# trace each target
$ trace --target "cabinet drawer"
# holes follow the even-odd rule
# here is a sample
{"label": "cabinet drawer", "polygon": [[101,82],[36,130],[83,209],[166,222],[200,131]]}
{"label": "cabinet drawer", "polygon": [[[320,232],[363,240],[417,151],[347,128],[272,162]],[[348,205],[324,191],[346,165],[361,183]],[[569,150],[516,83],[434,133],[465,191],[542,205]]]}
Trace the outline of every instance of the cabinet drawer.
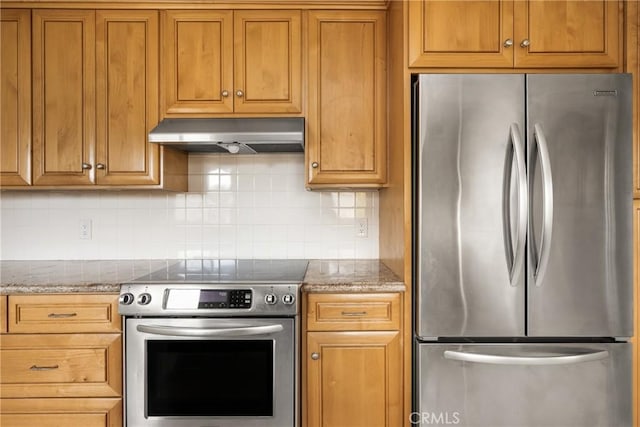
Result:
{"label": "cabinet drawer", "polygon": [[3,410],[0,414],[0,425],[15,427],[30,427],[34,426],[43,427],[75,426],[90,427],[117,427],[122,426],[122,400],[118,398],[97,398],[95,399],[6,399],[0,400],[0,406]]}
{"label": "cabinet drawer", "polygon": [[121,334],[49,334],[47,335],[3,335],[0,353],[0,397],[103,397],[120,396],[122,388],[121,373]]}
{"label": "cabinet drawer", "polygon": [[117,296],[96,294],[88,295],[67,295],[19,295],[9,296],[8,307],[8,332],[13,333],[55,333],[78,332],[121,332],[121,321],[117,311]]}
{"label": "cabinet drawer", "polygon": [[400,326],[400,295],[396,293],[383,294],[307,294],[307,330],[314,331],[347,330],[398,330]]}

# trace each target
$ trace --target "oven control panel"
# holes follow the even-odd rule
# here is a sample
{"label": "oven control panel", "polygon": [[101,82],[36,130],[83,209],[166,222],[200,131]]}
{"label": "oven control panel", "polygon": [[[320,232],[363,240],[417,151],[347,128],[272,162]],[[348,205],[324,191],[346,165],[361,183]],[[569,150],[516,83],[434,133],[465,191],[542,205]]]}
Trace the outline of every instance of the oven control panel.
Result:
{"label": "oven control panel", "polygon": [[187,315],[213,317],[217,316],[226,317],[245,316],[250,317],[263,315],[268,316],[274,316],[278,315],[291,316],[298,314],[299,308],[298,302],[299,284],[223,284],[219,285],[197,284],[180,285],[176,284],[124,284],[121,288],[121,292],[119,300],[119,314],[127,316],[164,316]]}

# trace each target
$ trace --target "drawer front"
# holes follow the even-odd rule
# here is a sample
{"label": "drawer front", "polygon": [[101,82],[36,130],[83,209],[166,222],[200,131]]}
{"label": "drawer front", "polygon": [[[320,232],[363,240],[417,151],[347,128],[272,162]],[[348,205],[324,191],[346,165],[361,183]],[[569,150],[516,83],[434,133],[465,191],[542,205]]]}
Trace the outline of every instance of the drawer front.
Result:
{"label": "drawer front", "polygon": [[400,295],[396,293],[387,293],[383,294],[307,294],[307,330],[314,331],[349,330],[400,330]]}
{"label": "drawer front", "polygon": [[68,399],[6,399],[0,400],[0,406],[3,410],[0,414],[0,425],[15,427],[48,427],[71,426],[94,427],[122,427],[122,400],[117,398],[109,398],[81,399],[70,398]]}
{"label": "drawer front", "polygon": [[121,334],[86,334],[66,335],[52,334],[48,335],[4,335],[0,352],[0,396],[4,398],[13,397],[71,397],[120,396],[122,391],[121,370],[122,363],[121,348]]}
{"label": "drawer front", "polygon": [[83,294],[85,295],[19,295],[9,296],[8,305],[8,332],[13,333],[55,333],[78,332],[121,332],[121,321],[117,311],[117,295]]}

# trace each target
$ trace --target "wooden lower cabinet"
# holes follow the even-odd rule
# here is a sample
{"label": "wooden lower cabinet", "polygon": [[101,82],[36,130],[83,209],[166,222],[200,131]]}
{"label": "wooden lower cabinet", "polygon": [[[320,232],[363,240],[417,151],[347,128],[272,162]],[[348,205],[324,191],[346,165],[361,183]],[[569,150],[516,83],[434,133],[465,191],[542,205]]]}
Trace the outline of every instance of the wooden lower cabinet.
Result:
{"label": "wooden lower cabinet", "polygon": [[62,427],[117,427],[122,426],[122,400],[117,398],[92,399],[0,399],[0,424],[4,427]]}
{"label": "wooden lower cabinet", "polygon": [[399,426],[402,422],[401,408],[402,360],[399,331],[366,331],[362,332],[308,332],[307,337],[307,427],[350,427]]}
{"label": "wooden lower cabinet", "polygon": [[401,323],[401,295],[396,293],[350,294],[310,294],[306,296],[303,316],[306,320],[305,347],[303,366],[303,426],[308,427],[393,427],[403,425],[403,361]]}
{"label": "wooden lower cabinet", "polygon": [[120,318],[116,309],[117,295],[85,294],[22,295],[1,296],[0,313],[4,319],[0,347],[0,425],[4,427],[36,426],[41,427],[57,426],[112,427],[122,426],[122,338]]}

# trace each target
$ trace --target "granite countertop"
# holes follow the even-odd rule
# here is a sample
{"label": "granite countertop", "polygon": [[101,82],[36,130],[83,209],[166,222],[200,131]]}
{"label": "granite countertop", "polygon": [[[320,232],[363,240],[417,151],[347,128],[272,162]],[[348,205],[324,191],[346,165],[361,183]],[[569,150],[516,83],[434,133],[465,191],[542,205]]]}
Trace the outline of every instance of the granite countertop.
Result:
{"label": "granite countertop", "polygon": [[397,276],[380,260],[310,260],[308,268],[302,286],[302,292],[313,293],[354,292],[404,292],[406,288],[402,280]]}
{"label": "granite countertop", "polygon": [[[0,295],[23,293],[118,293],[121,284],[169,266],[182,260],[96,260],[74,261],[0,261]],[[302,286],[302,291],[311,293],[334,292],[405,292],[405,285],[394,273],[379,260],[310,260]]]}

